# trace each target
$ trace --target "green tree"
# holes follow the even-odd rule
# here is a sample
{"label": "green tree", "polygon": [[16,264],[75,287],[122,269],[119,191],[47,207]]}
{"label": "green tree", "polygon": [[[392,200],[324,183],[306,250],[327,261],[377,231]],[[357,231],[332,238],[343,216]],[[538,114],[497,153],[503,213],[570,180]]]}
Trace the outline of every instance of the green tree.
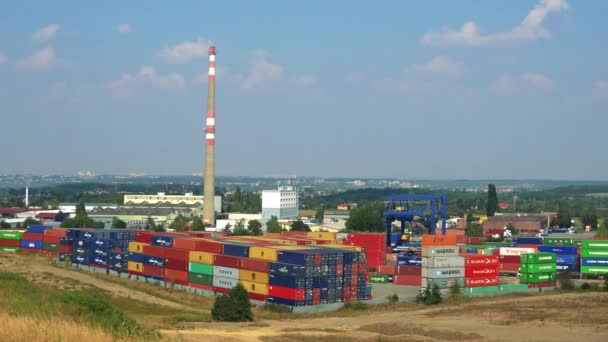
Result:
{"label": "green tree", "polygon": [[278,218],[275,216],[271,216],[270,220],[266,223],[267,228],[267,232],[271,233],[275,233],[283,231],[278,221]]}
{"label": "green tree", "polygon": [[229,224],[231,223],[227,223],[223,229],[222,231],[226,233],[230,233],[232,228],[233,227]]}
{"label": "green tree", "polygon": [[76,206],[76,214],[74,218],[69,219],[62,222],[61,227],[66,228],[104,228],[104,223],[102,222],[96,221],[89,217],[87,212],[83,201],[80,201]]}
{"label": "green tree", "polygon": [[322,223],[324,218],[324,212],[323,208],[318,208],[316,212],[315,219],[318,223]]}
{"label": "green tree", "polygon": [[557,212],[557,219],[553,222],[560,227],[564,228],[568,228],[572,226],[571,220],[572,221],[570,211],[562,207]]}
{"label": "green tree", "polygon": [[346,222],[346,229],[353,231],[362,231],[381,232],[385,230],[384,226],[381,213],[375,208],[371,205],[362,205],[362,206],[355,208],[351,210],[349,219]]}
{"label": "green tree", "polygon": [[487,216],[494,216],[498,209],[498,199],[495,185],[493,184],[488,184],[488,197],[486,205],[486,212]]}
{"label": "green tree", "polygon": [[156,224],[154,220],[151,216],[148,216],[147,220],[146,221],[145,229],[148,230],[152,230],[152,231],[156,230]]}
{"label": "green tree", "polygon": [[185,216],[183,216],[180,212],[169,225],[168,227],[176,231],[183,231],[187,230],[187,225],[186,227],[187,220]]}
{"label": "green tree", "polygon": [[50,205],[51,209],[55,210],[59,209],[60,204],[60,200],[56,198],[53,198],[50,203]]}
{"label": "green tree", "polygon": [[41,223],[41,222],[34,219],[30,217],[29,217],[25,219],[25,221],[20,225],[23,227],[27,227],[33,225],[40,225]]}
{"label": "green tree", "polygon": [[81,216],[81,217],[88,216],[85,205],[83,201],[80,201],[76,206],[76,217]]}
{"label": "green tree", "polygon": [[471,237],[483,237],[483,230],[481,224],[469,223],[465,229],[465,235]]}
{"label": "green tree", "polygon": [[595,210],[593,209],[586,209],[581,217],[581,221],[584,227],[585,226],[591,226],[593,230],[597,229],[598,225],[598,218]]}
{"label": "green tree", "polygon": [[193,218],[191,226],[191,230],[194,231],[205,231],[205,229],[204,225],[200,216],[197,216]]}
{"label": "green tree", "polygon": [[247,290],[240,284],[239,284],[230,291],[228,295],[223,295],[216,298],[212,311],[212,317],[214,320],[221,321],[237,322],[242,321],[253,321],[253,315],[251,309],[251,303],[249,299]]}
{"label": "green tree", "polygon": [[[604,217],[604,222],[598,229],[596,233],[596,237],[601,238],[608,238],[608,217],[606,217],[605,219]],[[606,277],[607,278],[608,280],[608,277]]]}
{"label": "green tree", "polygon": [[509,223],[506,227],[507,230],[511,231],[512,236],[514,236],[518,234],[519,233],[518,231],[513,224]]}
{"label": "green tree", "polygon": [[299,220],[295,220],[297,221],[294,221],[292,226],[291,231],[310,232],[310,227],[307,225],[302,222],[304,221]]}
{"label": "green tree", "polygon": [[249,230],[246,229],[245,225],[245,221],[244,219],[240,219],[235,225],[234,229],[233,230],[233,234],[239,236],[244,236],[249,235]]}
{"label": "green tree", "polygon": [[248,224],[247,228],[250,234],[250,235],[257,236],[263,235],[262,226],[262,225],[259,221],[255,220],[250,220],[248,223]]}
{"label": "green tree", "polygon": [[122,220],[117,217],[114,217],[112,221],[111,226],[112,228],[123,229],[127,228],[127,226],[126,222]]}

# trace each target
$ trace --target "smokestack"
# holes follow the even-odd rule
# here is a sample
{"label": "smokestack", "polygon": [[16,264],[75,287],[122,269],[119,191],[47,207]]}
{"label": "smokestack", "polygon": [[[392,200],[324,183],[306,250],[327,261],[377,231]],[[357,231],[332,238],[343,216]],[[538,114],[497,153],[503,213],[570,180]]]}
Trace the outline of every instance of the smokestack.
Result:
{"label": "smokestack", "polygon": [[25,207],[28,208],[29,206],[29,187],[30,186],[26,185],[25,194]]}
{"label": "smokestack", "polygon": [[216,55],[215,46],[210,46],[209,51],[208,95],[207,104],[206,132],[205,137],[206,141],[205,154],[204,185],[203,194],[204,192],[203,207],[203,223],[206,225],[215,226],[214,190],[215,164],[215,53]]}

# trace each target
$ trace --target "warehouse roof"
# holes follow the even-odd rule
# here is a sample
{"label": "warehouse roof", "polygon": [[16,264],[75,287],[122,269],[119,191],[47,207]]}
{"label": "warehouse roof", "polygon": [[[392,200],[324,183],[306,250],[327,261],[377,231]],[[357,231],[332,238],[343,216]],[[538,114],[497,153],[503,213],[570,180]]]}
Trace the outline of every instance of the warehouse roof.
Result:
{"label": "warehouse roof", "polygon": [[520,215],[514,214],[507,214],[505,215],[500,215],[492,216],[488,217],[488,221],[527,221],[542,222],[547,220],[547,217],[545,215],[539,214]]}
{"label": "warehouse roof", "polygon": [[90,215],[105,215],[109,216],[111,215],[115,216],[120,215],[131,215],[154,216],[165,216],[176,213],[189,213],[192,211],[187,208],[164,208],[150,207],[132,206],[127,207],[121,207],[113,209],[112,208],[100,209],[96,209],[91,211]]}

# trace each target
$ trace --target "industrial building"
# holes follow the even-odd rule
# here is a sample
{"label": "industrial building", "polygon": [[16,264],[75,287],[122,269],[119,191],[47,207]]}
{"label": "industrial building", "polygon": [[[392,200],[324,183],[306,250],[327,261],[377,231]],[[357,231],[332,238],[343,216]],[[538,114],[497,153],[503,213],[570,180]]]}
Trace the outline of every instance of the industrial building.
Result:
{"label": "industrial building", "polygon": [[262,219],[265,221],[269,220],[272,216],[276,216],[280,220],[298,220],[299,210],[298,192],[296,188],[292,186],[282,186],[275,190],[262,190]]}
{"label": "industrial building", "polygon": [[550,215],[542,214],[502,214],[504,215],[489,216],[482,226],[484,233],[490,231],[502,230],[510,224],[518,231],[520,235],[536,235],[547,229],[548,225],[549,225]]}
{"label": "industrial building", "polygon": [[[155,205],[161,203],[169,206],[175,206],[194,205],[202,208],[204,204],[204,196],[196,196],[191,193],[186,193],[183,195],[167,195],[161,192],[155,195],[149,194],[132,194],[124,195],[124,205],[139,205],[143,204],[148,205]],[[222,200],[221,196],[214,196],[214,206],[216,213],[221,211]]]}
{"label": "industrial building", "polygon": [[201,216],[201,207],[196,205],[166,206],[160,203],[155,206],[125,206],[117,208],[98,208],[89,212],[89,217],[93,219],[104,223],[105,228],[111,228],[112,221],[115,217],[125,222],[128,228],[143,227],[146,225],[148,218],[152,218],[156,224],[169,224],[180,214],[187,217],[193,216]]}

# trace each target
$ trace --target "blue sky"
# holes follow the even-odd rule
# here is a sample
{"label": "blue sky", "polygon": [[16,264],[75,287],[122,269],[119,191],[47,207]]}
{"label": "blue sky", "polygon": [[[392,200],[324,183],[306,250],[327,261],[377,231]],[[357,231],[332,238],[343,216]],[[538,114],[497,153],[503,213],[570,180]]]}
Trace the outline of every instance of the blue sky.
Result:
{"label": "blue sky", "polygon": [[459,178],[477,179],[524,178],[608,180],[608,65],[607,25],[603,16],[608,10],[608,1],[502,1],[496,2],[462,1],[384,1],[373,5],[368,1],[263,1],[182,1],[169,7],[162,1],[89,3],[78,1],[37,2],[7,1],[0,2],[0,143],[6,151],[0,164],[0,173],[71,174],[83,169],[103,173],[189,174],[203,171],[203,135],[206,101],[207,48],[211,42],[217,44],[217,175],[295,175],[306,176],[393,177],[414,179]]}

